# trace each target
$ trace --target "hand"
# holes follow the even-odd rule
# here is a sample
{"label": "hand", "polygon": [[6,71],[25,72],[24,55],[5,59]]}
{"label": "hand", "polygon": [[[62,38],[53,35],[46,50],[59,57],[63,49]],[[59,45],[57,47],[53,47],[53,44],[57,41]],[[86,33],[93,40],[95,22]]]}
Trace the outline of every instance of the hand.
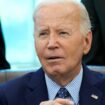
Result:
{"label": "hand", "polygon": [[66,99],[56,98],[58,99],[46,101],[41,102],[40,105],[74,105],[74,102],[70,100]]}

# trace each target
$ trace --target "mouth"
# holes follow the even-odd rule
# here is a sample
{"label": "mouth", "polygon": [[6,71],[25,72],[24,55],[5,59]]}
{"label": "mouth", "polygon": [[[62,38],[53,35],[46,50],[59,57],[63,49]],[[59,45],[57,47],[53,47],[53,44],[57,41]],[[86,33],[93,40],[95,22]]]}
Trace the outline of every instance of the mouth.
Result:
{"label": "mouth", "polygon": [[57,56],[50,56],[52,57],[48,57],[47,60],[52,62],[57,61],[59,61],[65,58]]}

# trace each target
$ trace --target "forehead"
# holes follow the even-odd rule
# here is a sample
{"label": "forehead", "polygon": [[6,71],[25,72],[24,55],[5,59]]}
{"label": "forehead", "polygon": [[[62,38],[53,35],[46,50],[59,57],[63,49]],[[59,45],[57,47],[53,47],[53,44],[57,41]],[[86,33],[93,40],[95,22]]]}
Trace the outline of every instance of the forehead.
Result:
{"label": "forehead", "polygon": [[55,3],[57,4],[53,4],[45,5],[41,6],[36,13],[35,20],[36,23],[40,24],[44,23],[44,24],[48,22],[48,23],[52,24],[51,23],[55,24],[54,23],[56,24],[56,21],[58,24],[58,22],[62,23],[64,22],[65,24],[70,22],[71,23],[75,21],[75,22],[79,22],[80,20],[79,16],[80,14],[78,9],[76,5],[64,3],[63,4],[61,3],[62,4]]}

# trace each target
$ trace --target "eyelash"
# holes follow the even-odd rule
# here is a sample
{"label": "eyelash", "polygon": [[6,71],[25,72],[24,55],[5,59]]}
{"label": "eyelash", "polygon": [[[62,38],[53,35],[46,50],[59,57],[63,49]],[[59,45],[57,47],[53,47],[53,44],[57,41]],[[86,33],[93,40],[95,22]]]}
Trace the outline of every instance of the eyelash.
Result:
{"label": "eyelash", "polygon": [[42,36],[48,35],[48,32],[40,32],[39,35]]}
{"label": "eyelash", "polygon": [[63,32],[58,33],[61,34],[70,34],[67,32],[61,31]]}

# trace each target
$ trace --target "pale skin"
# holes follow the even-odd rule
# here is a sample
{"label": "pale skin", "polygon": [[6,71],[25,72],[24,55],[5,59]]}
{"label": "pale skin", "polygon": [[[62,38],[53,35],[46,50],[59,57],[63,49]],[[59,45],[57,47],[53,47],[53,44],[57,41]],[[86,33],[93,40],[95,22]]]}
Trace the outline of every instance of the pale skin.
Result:
{"label": "pale skin", "polygon": [[[76,77],[80,71],[82,60],[83,55],[87,53],[90,50],[92,37],[90,30],[85,37],[80,30],[80,14],[79,9],[78,7],[71,4],[64,4],[66,5],[58,4],[52,4],[40,8],[37,13],[35,17],[35,47],[39,58],[43,68],[46,74],[54,81],[61,86],[65,86],[66,85]],[[46,101],[41,103],[40,105],[73,105],[73,103],[72,101],[68,101],[65,99],[55,99],[57,100],[50,101]]]}
{"label": "pale skin", "polygon": [[40,105],[74,105],[73,101],[67,100],[68,99],[63,99],[57,98],[59,99],[56,99],[52,101],[53,100],[41,102]]}

